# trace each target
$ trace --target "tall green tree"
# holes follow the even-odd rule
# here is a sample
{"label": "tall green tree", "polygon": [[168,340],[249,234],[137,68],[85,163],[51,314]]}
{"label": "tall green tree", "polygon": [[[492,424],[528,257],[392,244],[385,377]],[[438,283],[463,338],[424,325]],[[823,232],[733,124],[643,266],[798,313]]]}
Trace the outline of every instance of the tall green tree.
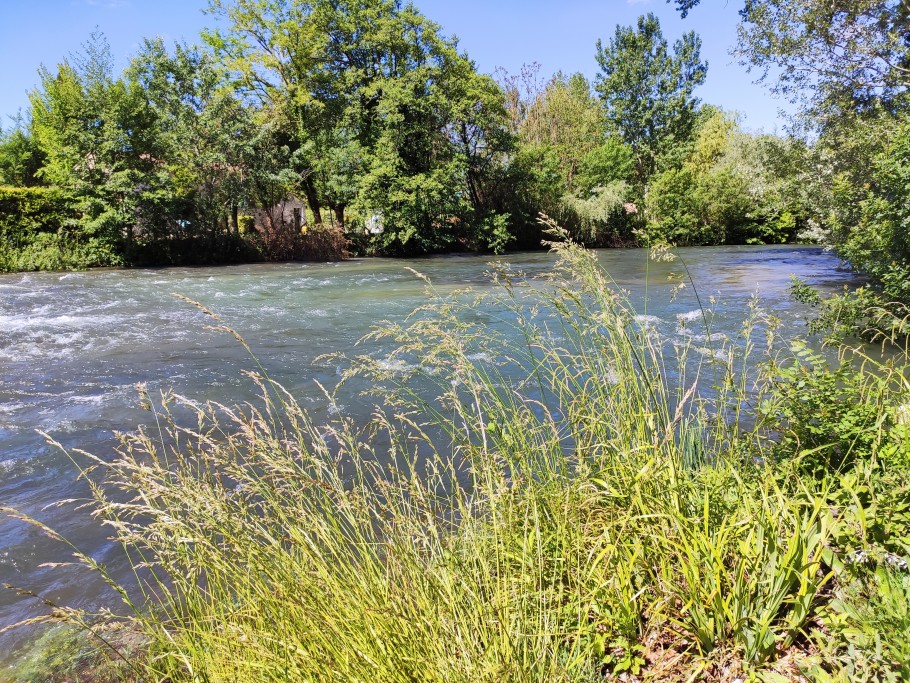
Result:
{"label": "tall green tree", "polygon": [[38,174],[44,182],[58,186],[70,194],[76,202],[80,218],[76,227],[81,236],[95,241],[99,248],[99,262],[119,262],[123,243],[129,244],[135,236],[135,227],[141,220],[142,190],[155,170],[155,159],[158,153],[154,113],[148,106],[142,89],[136,84],[114,76],[112,59],[106,39],[96,32],[85,45],[83,52],[60,64],[55,73],[43,67],[40,72],[41,85],[30,94],[32,114],[31,133],[45,161]]}
{"label": "tall green tree", "polygon": [[607,135],[603,108],[589,81],[580,72],[569,76],[558,73],[543,85],[537,76],[538,66],[525,66],[518,76],[504,75],[503,86],[519,143],[516,161],[523,173],[517,183],[526,190],[527,213],[532,217],[542,212],[557,220],[578,241],[592,245],[618,242],[622,207],[628,195],[626,181],[630,175],[632,160],[631,150],[615,135]]}
{"label": "tall green tree", "polygon": [[306,199],[316,222],[321,222],[323,204],[317,188],[315,174],[322,148],[331,138],[330,132],[341,117],[343,102],[328,61],[331,40],[325,25],[326,7],[295,0],[210,0],[209,11],[226,23],[227,29],[204,32],[203,38],[230,72],[241,97],[258,105],[276,128],[282,131],[282,143],[289,148],[291,166],[296,176],[294,190]]}
{"label": "tall green tree", "polygon": [[392,0],[335,1],[331,0],[211,0],[211,10],[228,21],[228,30],[208,35],[207,40],[226,61],[244,95],[255,100],[285,134],[300,191],[305,196],[315,220],[321,221],[323,208],[330,207],[341,222],[349,205],[363,217],[375,216],[384,229],[376,239],[380,248],[391,251],[424,251],[450,247],[453,239],[472,238],[469,227],[484,222],[494,208],[488,183],[493,159],[507,154],[511,143],[501,93],[490,78],[477,74],[473,64],[412,5]]}
{"label": "tall green tree", "polygon": [[194,232],[237,230],[236,219],[239,206],[265,206],[288,192],[286,185],[272,192],[268,178],[262,178],[263,167],[280,161],[281,156],[274,146],[269,125],[257,125],[254,111],[237,97],[235,90],[228,85],[213,55],[198,48],[179,44],[170,52],[161,39],[147,40],[128,70],[129,78],[141,88],[155,117],[160,153],[157,163],[163,205],[170,198],[169,214],[162,215],[163,223],[153,227],[165,234],[174,232],[178,220],[181,227],[190,221]]}
{"label": "tall green tree", "polygon": [[608,124],[634,152],[636,182],[643,187],[655,170],[658,156],[670,146],[684,142],[690,138],[694,128],[699,100],[693,96],[694,89],[705,81],[708,65],[700,58],[701,40],[693,31],[674,42],[672,50],[663,36],[657,16],[650,14],[639,17],[636,27],[617,26],[613,37],[607,45],[597,42],[597,60],[600,67],[595,86],[601,97]]}
{"label": "tall green tree", "polygon": [[519,135],[524,145],[550,147],[556,155],[563,173],[563,182],[566,187],[571,187],[585,156],[604,141],[604,119],[599,100],[595,97],[590,83],[580,72],[567,77],[560,73],[555,75],[535,100],[529,104]]}

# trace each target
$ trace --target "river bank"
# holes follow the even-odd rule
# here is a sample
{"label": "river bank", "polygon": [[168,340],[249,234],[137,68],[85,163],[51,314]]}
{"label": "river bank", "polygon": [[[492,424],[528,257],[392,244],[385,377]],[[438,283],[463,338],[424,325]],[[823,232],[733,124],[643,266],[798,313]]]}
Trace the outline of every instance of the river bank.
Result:
{"label": "river bank", "polygon": [[[270,374],[294,390],[319,425],[339,414],[360,425],[369,422],[372,403],[327,402],[314,391],[314,378],[328,386],[339,378],[340,366],[319,356],[334,351],[366,352],[387,374],[407,371],[414,363],[389,356],[395,345],[376,339],[358,350],[353,344],[380,318],[397,320],[426,299],[422,283],[402,268],[415,262],[369,261],[318,266],[297,265],[245,267],[207,272],[199,269],[162,271],[7,277],[0,282],[7,292],[18,292],[21,311],[5,317],[8,329],[18,331],[3,339],[5,357],[20,379],[3,387],[7,394],[17,391],[20,405],[36,397],[41,404],[8,412],[5,436],[13,437],[3,495],[16,507],[39,512],[45,502],[80,494],[67,487],[63,474],[74,470],[45,446],[38,457],[16,459],[16,438],[23,439],[24,430],[10,427],[30,419],[59,420],[38,425],[60,437],[65,445],[85,447],[108,458],[104,425],[147,422],[147,413],[128,407],[134,378],[144,373],[154,396],[158,387],[170,386],[198,401],[211,398],[230,404],[254,396],[239,374],[250,362],[234,341],[202,329],[206,317],[193,308],[178,309],[168,293],[175,289],[216,309],[248,339]],[[682,250],[686,265],[702,298],[717,297],[719,303],[708,334],[736,335],[758,283],[773,312],[796,327],[806,310],[786,297],[788,276],[793,271],[815,283],[835,287],[851,276],[835,272],[836,259],[816,249],[784,248]],[[696,336],[700,308],[690,289],[670,299],[685,271],[680,263],[649,263],[645,252],[599,252],[599,258],[622,287],[626,287],[642,320],[678,343]],[[442,295],[470,284],[481,290],[490,289],[484,260],[468,256],[426,260],[421,264]],[[92,596],[80,572],[61,570],[30,572],[21,570],[14,583],[49,581],[50,592],[63,603],[89,608],[102,597],[100,590]],[[8,550],[19,567],[38,560],[44,542],[45,558],[60,561],[60,549],[26,528],[10,525],[16,542]],[[129,569],[116,563],[116,553],[91,527],[70,529],[67,534],[121,575]],[[511,260],[528,275],[521,281],[538,282],[553,267],[553,256],[528,253]],[[471,311],[472,319],[500,332],[503,309],[494,308]],[[21,617],[26,600],[7,605],[7,619]],[[372,384],[351,379],[348,388],[352,397]],[[37,447],[26,439],[18,442],[23,456]],[[71,387],[55,400],[44,388]],[[96,449],[79,424],[92,425]],[[704,340],[692,348],[716,353]],[[68,517],[51,518],[43,518],[57,526]],[[679,329],[680,320],[689,319],[690,328]],[[27,548],[25,558],[14,553]],[[121,388],[111,397],[110,386]],[[89,391],[73,394],[74,387]]]}

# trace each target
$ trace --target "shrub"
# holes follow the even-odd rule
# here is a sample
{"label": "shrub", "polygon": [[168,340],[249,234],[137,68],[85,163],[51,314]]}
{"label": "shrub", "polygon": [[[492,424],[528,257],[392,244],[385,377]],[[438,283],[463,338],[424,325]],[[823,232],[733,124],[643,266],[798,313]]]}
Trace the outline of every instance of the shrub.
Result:
{"label": "shrub", "polygon": [[55,188],[43,187],[18,187],[0,186],[0,236],[15,243],[27,241],[34,234],[40,232],[58,232],[71,225],[75,215],[72,201],[64,192]]}
{"label": "shrub", "polygon": [[857,460],[867,459],[880,448],[887,435],[888,421],[887,405],[895,399],[891,382],[896,381],[894,370],[878,365],[875,371],[856,367],[849,356],[841,362],[832,364],[822,355],[801,342],[794,342],[792,359],[786,364],[773,364],[769,371],[771,382],[766,400],[761,408],[762,417],[777,434],[775,449],[779,457],[798,457],[798,464],[810,472],[828,473],[849,470]]}
{"label": "shrub", "polygon": [[75,227],[78,210],[71,197],[59,189],[44,187],[30,187],[24,188],[0,187],[0,270],[6,271],[75,269],[88,267],[122,265],[123,259],[118,247],[107,240],[81,231]]}

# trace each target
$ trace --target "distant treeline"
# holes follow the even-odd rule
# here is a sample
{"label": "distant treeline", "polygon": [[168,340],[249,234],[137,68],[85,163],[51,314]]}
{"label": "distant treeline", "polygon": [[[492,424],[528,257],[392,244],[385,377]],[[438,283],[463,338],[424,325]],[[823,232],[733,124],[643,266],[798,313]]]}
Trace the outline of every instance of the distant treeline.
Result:
{"label": "distant treeline", "polygon": [[[867,270],[878,267],[849,245],[879,212],[886,166],[901,143],[905,71],[896,60],[892,80],[860,88],[857,69],[839,78],[837,68],[820,65],[807,81],[805,63],[787,68],[795,44],[810,54],[820,28],[817,15],[831,4],[813,0],[801,14],[788,11],[785,0],[750,2],[744,10],[740,58],[754,67],[784,66],[780,88],[804,95],[802,135],[754,134],[741,129],[736,115],[700,101],[693,93],[708,75],[699,37],[691,31],[670,45],[653,13],[591,48],[599,68],[593,83],[580,74],[543,76],[534,64],[515,74],[480,75],[469,57],[413,6],[396,1],[209,0],[220,28],[204,32],[199,47],[147,39],[124,73],[117,74],[104,36],[93,34],[81,50],[52,69],[42,68],[27,111],[0,140],[0,270],[336,257],[347,252],[406,255],[457,250],[490,251],[538,247],[542,236],[538,216],[547,213],[586,246],[772,243],[828,234]],[[892,2],[865,3],[876,20],[898,17]],[[297,216],[276,208],[291,200]],[[679,8],[689,11],[698,3],[684,0]]]}

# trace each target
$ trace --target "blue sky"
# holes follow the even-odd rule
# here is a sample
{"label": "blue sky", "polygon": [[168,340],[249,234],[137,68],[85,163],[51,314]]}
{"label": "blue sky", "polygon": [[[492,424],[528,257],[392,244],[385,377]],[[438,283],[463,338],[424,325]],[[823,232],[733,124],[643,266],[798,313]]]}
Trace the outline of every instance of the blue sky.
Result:
{"label": "blue sky", "polygon": [[[652,11],[659,16],[665,37],[672,41],[686,31],[695,30],[703,39],[702,55],[709,63],[707,82],[696,93],[705,101],[742,113],[746,128],[780,132],[786,121],[777,114],[788,103],[774,98],[728,54],[736,39],[736,27],[741,0],[704,0],[684,21],[662,0],[414,0],[423,13],[441,25],[446,35],[455,35],[482,72],[491,73],[499,66],[516,73],[524,63],[538,62],[545,77],[559,70],[569,73],[580,71],[592,78],[596,73],[595,44],[598,38],[607,43],[617,24],[632,25],[640,14]],[[170,41],[181,39],[195,43],[201,28],[212,25],[212,18],[202,13],[207,0],[0,0],[0,64],[4,65],[0,79],[0,116],[4,130],[11,124],[8,117],[27,105],[27,92],[37,84],[37,69],[42,63],[50,68],[79,48],[96,26],[106,35],[120,67],[136,52],[143,37],[161,36]]]}

